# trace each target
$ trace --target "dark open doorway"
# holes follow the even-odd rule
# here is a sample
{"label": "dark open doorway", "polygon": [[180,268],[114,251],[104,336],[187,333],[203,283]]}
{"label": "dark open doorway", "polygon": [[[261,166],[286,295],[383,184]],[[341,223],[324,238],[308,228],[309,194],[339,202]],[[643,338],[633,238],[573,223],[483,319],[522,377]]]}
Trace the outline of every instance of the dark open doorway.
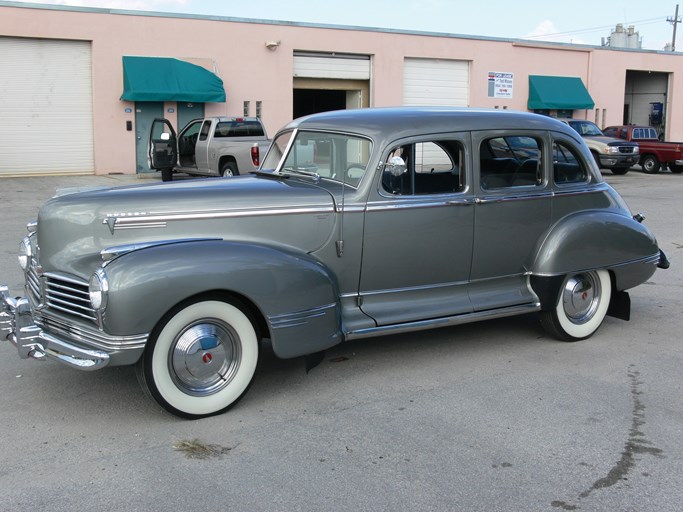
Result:
{"label": "dark open doorway", "polygon": [[340,90],[302,89],[293,89],[293,117],[296,118],[314,113],[345,109],[346,107],[346,90]]}

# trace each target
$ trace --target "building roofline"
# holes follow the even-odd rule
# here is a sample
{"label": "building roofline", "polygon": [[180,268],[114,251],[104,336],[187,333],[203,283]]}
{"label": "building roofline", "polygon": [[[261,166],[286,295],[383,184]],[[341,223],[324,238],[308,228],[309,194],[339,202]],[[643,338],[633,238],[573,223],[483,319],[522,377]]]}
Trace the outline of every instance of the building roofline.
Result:
{"label": "building roofline", "polygon": [[0,7],[33,9],[127,16],[153,17],[254,24],[309,28],[368,32],[416,36],[474,40],[511,43],[517,45],[553,49],[561,49],[577,51],[586,51],[601,50],[670,55],[681,55],[681,52],[674,52],[659,50],[624,48],[620,48],[605,46],[534,40],[519,38],[508,38],[451,33],[350,25],[344,25],[250,18],[152,11],[144,11],[78,6],[22,2],[7,0],[0,0]]}

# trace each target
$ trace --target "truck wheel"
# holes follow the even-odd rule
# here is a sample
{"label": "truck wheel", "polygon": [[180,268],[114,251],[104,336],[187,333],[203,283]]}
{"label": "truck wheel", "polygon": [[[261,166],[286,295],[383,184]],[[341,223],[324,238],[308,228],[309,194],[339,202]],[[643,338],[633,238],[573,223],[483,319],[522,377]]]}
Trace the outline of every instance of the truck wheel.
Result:
{"label": "truck wheel", "polygon": [[600,171],[601,168],[601,165],[599,157],[599,154],[595,151],[591,151],[591,153],[593,157],[597,167]]}
{"label": "truck wheel", "polygon": [[552,310],[540,312],[541,324],[548,333],[560,340],[571,342],[580,340],[590,337],[600,326],[606,315],[611,297],[611,281],[608,270],[598,270],[573,274],[566,276],[559,291],[556,306]]}
{"label": "truck wheel", "polygon": [[173,180],[173,170],[170,168],[163,168],[161,171],[162,182],[168,182]]}
{"label": "truck wheel", "polygon": [[259,343],[254,326],[248,316],[237,305],[217,300],[206,300],[189,304],[173,312],[153,331],[143,355],[136,367],[138,378],[145,392],[166,410],[177,416],[194,419],[221,413],[230,408],[242,398],[252,383],[259,356]]}
{"label": "truck wheel", "polygon": [[221,166],[220,175],[223,177],[231,177],[239,175],[239,171],[235,162],[230,161],[225,163]]}
{"label": "truck wheel", "polygon": [[656,156],[652,155],[647,155],[643,157],[642,156],[640,164],[644,172],[648,174],[655,174],[659,172],[660,168],[660,163]]}
{"label": "truck wheel", "polygon": [[612,168],[611,171],[614,175],[626,175],[629,170],[629,168],[627,167],[620,167],[616,168]]}
{"label": "truck wheel", "polygon": [[669,164],[669,170],[673,173],[678,174],[683,173],[683,165],[681,165]]}

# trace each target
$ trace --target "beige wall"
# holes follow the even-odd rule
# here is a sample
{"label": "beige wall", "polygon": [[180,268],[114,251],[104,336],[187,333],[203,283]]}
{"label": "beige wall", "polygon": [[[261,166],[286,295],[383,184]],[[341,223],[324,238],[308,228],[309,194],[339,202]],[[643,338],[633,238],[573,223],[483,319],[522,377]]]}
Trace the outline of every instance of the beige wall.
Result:
{"label": "beige wall", "polygon": [[[403,63],[405,57],[456,59],[470,61],[470,106],[525,110],[528,96],[528,74],[580,76],[599,109],[606,109],[606,124],[620,124],[622,119],[625,74],[627,69],[650,70],[679,74],[670,79],[667,133],[668,140],[683,140],[683,106],[682,93],[678,92],[683,72],[683,55],[613,51],[597,48],[534,44],[507,41],[433,36],[372,31],[352,31],[339,29],[250,23],[190,18],[160,17],[86,11],[37,9],[0,6],[0,35],[9,36],[85,40],[92,41],[95,151],[96,173],[135,172],[135,131],[125,131],[126,120],[134,121],[134,112],[126,113],[125,108],[134,104],[118,100],[123,90],[121,56],[131,55],[209,58],[215,60],[227,94],[227,103],[206,104],[206,115],[241,115],[243,101],[263,101],[263,119],[271,135],[292,117],[293,50],[352,53],[372,55],[371,106],[402,105]],[[487,98],[487,76],[489,71],[514,72],[514,97],[506,100]],[[282,43],[274,52],[265,47],[266,40],[278,40]],[[594,111],[578,111],[574,116],[594,119]],[[165,104],[166,110],[175,104]]]}

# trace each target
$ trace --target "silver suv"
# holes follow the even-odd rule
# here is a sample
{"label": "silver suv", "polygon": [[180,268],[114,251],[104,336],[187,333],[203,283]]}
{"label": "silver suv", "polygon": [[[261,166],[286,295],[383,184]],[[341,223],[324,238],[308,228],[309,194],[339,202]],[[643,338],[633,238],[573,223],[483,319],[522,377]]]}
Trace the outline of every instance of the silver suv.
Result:
{"label": "silver suv", "polygon": [[605,168],[610,169],[613,174],[622,175],[626,174],[631,166],[639,162],[639,148],[637,143],[629,142],[604,135],[597,125],[590,121],[568,119],[570,120],[559,119],[563,122],[567,124],[582,136],[590,150],[596,163],[600,169]]}

